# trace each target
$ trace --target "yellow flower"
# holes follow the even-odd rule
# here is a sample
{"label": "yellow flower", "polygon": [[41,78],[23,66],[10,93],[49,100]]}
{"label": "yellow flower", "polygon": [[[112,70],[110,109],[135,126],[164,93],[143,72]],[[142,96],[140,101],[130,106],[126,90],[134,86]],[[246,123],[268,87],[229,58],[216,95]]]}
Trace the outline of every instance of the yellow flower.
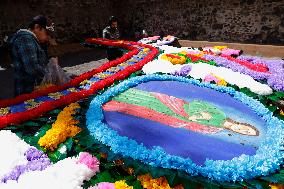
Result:
{"label": "yellow flower", "polygon": [[89,83],[89,80],[85,80],[81,82],[80,85],[84,85]]}
{"label": "yellow flower", "polygon": [[193,54],[198,57],[202,57],[205,53],[203,52],[199,52],[201,53]]}
{"label": "yellow flower", "polygon": [[271,189],[283,189],[284,187],[283,185],[279,184],[270,184],[269,187],[270,185]]}
{"label": "yellow flower", "polygon": [[163,54],[161,57],[161,59],[166,60],[168,60],[168,56],[167,58],[166,54]]}
{"label": "yellow flower", "polygon": [[60,143],[64,142],[68,137],[72,137],[79,133],[81,130],[81,128],[76,126],[79,122],[79,121],[74,119],[72,116],[77,112],[74,111],[80,107],[78,103],[73,103],[66,107],[58,114],[57,119],[53,124],[51,129],[47,131],[45,135],[39,139],[38,144],[42,147],[49,150],[54,151]]}
{"label": "yellow flower", "polygon": [[217,84],[217,85],[222,86],[227,86],[227,82],[223,79],[221,79]]}
{"label": "yellow flower", "polygon": [[145,48],[144,47],[143,52],[149,52],[150,49],[149,48]]}
{"label": "yellow flower", "polygon": [[176,64],[184,64],[186,62],[186,58],[183,56],[181,56],[174,54],[176,57],[170,57],[170,55],[164,54],[161,56],[161,59],[169,61],[173,64],[175,65]]}
{"label": "yellow flower", "polygon": [[217,83],[217,85],[222,86],[227,86],[227,82],[222,78],[216,75],[211,73],[212,75],[213,76],[219,80]]}
{"label": "yellow flower", "polygon": [[128,186],[125,181],[126,180],[120,180],[122,181],[117,181],[113,184],[115,184],[115,188],[118,189],[133,189],[133,186]]}
{"label": "yellow flower", "polygon": [[35,90],[40,90],[45,89],[52,86],[56,86],[53,84],[44,84],[42,85],[37,86],[36,85]]}
{"label": "yellow flower", "polygon": [[1,117],[2,115],[6,115],[10,112],[10,108],[8,107],[4,108],[0,108],[0,113]]}
{"label": "yellow flower", "polygon": [[122,63],[121,63],[117,66],[124,66],[122,67],[128,66],[128,64],[124,62]]}
{"label": "yellow flower", "polygon": [[[168,183],[168,182],[165,177],[161,177],[156,179],[153,179],[150,174],[144,174],[146,175],[141,175],[137,177],[143,187],[143,188],[148,189],[171,189],[171,188]],[[176,188],[182,189],[184,188],[182,187],[184,186],[180,185]],[[173,187],[175,188],[177,187]]]}
{"label": "yellow flower", "polygon": [[187,55],[187,52],[185,51],[181,51],[180,54]]}
{"label": "yellow flower", "polygon": [[112,67],[106,70],[110,72],[115,72],[120,71],[119,67]]}
{"label": "yellow flower", "polygon": [[37,102],[33,99],[29,99],[31,100],[26,100],[24,103],[26,104],[25,108],[28,109],[32,109],[39,106],[42,102]]}
{"label": "yellow flower", "polygon": [[56,100],[56,99],[60,99],[61,96],[63,96],[63,94],[59,92],[54,92],[56,93],[50,93],[49,92],[48,97],[52,98]]}
{"label": "yellow flower", "polygon": [[103,79],[111,75],[109,74],[99,73],[95,75],[97,77]]}
{"label": "yellow flower", "polygon": [[180,63],[179,59],[175,58],[173,58],[171,62],[173,63],[171,64],[175,64],[173,65],[178,64]]}
{"label": "yellow flower", "polygon": [[73,88],[68,88],[67,91],[72,92],[78,92],[78,90],[77,89],[72,87]]}
{"label": "yellow flower", "polygon": [[284,116],[284,112],[281,108],[280,113],[280,115]]}
{"label": "yellow flower", "polygon": [[186,61],[186,58],[183,56],[181,56],[181,61],[183,65]]}
{"label": "yellow flower", "polygon": [[214,46],[215,49],[221,50],[225,48],[227,48],[227,46]]}

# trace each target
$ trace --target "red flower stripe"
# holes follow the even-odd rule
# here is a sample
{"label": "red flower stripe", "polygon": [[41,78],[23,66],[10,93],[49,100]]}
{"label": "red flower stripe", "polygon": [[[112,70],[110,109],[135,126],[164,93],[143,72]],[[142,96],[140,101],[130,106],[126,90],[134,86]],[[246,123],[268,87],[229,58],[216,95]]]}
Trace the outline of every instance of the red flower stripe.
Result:
{"label": "red flower stripe", "polygon": [[108,62],[98,68],[95,69],[88,72],[84,73],[70,81],[70,82],[60,86],[53,86],[40,90],[35,91],[29,94],[25,94],[18,96],[17,97],[13,99],[1,100],[0,103],[0,108],[18,104],[29,99],[33,99],[38,97],[59,91],[75,86],[76,86],[83,81],[90,78],[95,74],[98,73],[103,72],[109,68],[117,65],[129,59],[134,55],[138,54],[138,49],[134,47],[126,44],[130,42],[118,43],[117,42],[108,40],[109,41],[92,38],[85,40],[88,41],[92,41],[92,43],[96,43],[109,46],[116,46],[130,50],[132,50],[121,57],[113,61]]}
{"label": "red flower stripe", "polygon": [[208,60],[204,58],[191,54],[189,54],[185,55],[193,61],[191,62],[195,62],[201,60],[207,62],[208,62]]}
{"label": "red flower stripe", "polygon": [[222,54],[221,56],[220,54],[220,56],[225,58],[231,61],[235,62],[248,68],[255,71],[260,72],[267,72],[269,71],[268,67],[262,64],[254,64],[250,62],[245,60],[241,60],[231,57],[232,56]]}
{"label": "red flower stripe", "polygon": [[167,54],[165,55],[171,58],[175,58],[180,59],[180,56],[171,54]]}
{"label": "red flower stripe", "polygon": [[[95,83],[91,86],[89,90],[82,90],[77,92],[73,92],[67,95],[61,97],[57,100],[44,102],[36,108],[31,109],[24,112],[20,112],[12,114],[8,114],[0,117],[0,128],[3,128],[8,125],[13,124],[17,124],[40,116],[46,112],[50,111],[64,105],[67,105],[71,103],[90,96],[94,94],[98,90],[111,85],[115,81],[124,79],[132,73],[139,70],[147,63],[153,59],[159,52],[157,49],[151,46],[138,43],[134,42],[118,42],[106,40],[96,39],[98,40],[92,39],[91,42],[94,43],[105,45],[117,46],[121,47],[121,44],[124,48],[129,47],[128,49],[134,49],[134,50],[127,55],[120,58],[114,61],[109,62],[99,68],[81,75],[73,80],[67,85],[56,87],[51,87],[45,90],[38,91],[27,95],[22,95],[17,99],[8,103],[15,104],[22,102],[20,99],[28,99],[37,97],[43,95],[48,95],[49,91],[54,92],[67,88],[70,86],[76,86],[82,81],[89,78],[94,74],[104,71],[110,67],[120,64],[132,56],[129,54],[133,55],[138,53],[137,49],[130,46],[127,44],[134,45],[146,48],[148,48],[152,51],[142,60],[133,65],[127,67],[123,70],[116,73],[106,78]],[[89,40],[86,42],[90,42]]]}

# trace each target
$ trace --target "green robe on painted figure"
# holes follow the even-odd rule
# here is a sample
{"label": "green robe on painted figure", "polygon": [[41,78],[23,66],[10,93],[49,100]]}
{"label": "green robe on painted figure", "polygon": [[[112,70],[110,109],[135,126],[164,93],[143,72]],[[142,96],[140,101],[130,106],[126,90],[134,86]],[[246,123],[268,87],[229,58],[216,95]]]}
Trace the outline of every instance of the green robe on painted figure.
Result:
{"label": "green robe on painted figure", "polygon": [[[259,131],[255,127],[249,124],[235,121],[227,117],[225,113],[210,103],[198,100],[194,100],[191,102],[187,102],[182,99],[164,94],[154,92],[150,92],[134,89],[132,88],[118,95],[111,100],[117,104],[106,103],[103,108],[112,111],[126,112],[135,116],[156,121],[175,127],[181,127],[198,132],[209,134],[219,132],[226,129],[239,134],[251,136],[259,136]],[[148,111],[151,113],[140,112],[143,111]],[[160,120],[157,116],[162,117]]]}

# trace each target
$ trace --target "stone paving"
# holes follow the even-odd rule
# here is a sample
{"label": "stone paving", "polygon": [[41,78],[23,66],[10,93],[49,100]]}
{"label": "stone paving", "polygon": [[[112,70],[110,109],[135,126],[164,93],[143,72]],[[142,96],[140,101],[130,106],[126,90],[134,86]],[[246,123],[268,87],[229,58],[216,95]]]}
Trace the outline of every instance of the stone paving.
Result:
{"label": "stone paving", "polygon": [[102,65],[108,61],[108,59],[104,58],[106,59],[96,60],[98,61],[93,61],[85,63],[82,64],[69,67],[64,67],[63,70],[64,70],[68,73],[73,74],[78,76],[79,75],[88,71],[93,70],[93,69],[98,67]]}

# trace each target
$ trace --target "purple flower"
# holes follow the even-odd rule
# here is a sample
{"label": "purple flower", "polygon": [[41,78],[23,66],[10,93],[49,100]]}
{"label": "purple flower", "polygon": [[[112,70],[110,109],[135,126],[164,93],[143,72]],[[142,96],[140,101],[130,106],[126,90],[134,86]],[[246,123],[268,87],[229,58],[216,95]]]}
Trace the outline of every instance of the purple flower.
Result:
{"label": "purple flower", "polygon": [[25,172],[25,166],[23,165],[19,165],[15,167],[14,168],[9,174],[3,176],[1,180],[1,182],[5,183],[9,180],[18,180],[19,176],[23,173]]}
{"label": "purple flower", "polygon": [[189,65],[184,65],[179,71],[177,70],[172,73],[172,75],[179,76],[187,76],[190,71],[191,71],[192,67]]}
{"label": "purple flower", "polygon": [[239,72],[244,74],[249,75],[255,79],[260,80],[262,80],[267,79],[270,74],[268,73],[254,71],[233,61],[227,59],[223,57],[211,55],[204,55],[203,57],[207,59],[215,62],[218,66],[222,66],[230,69],[234,71]]}
{"label": "purple flower", "polygon": [[26,159],[28,160],[27,164],[23,165],[18,165],[13,168],[10,172],[2,177],[1,182],[7,183],[6,182],[9,180],[18,180],[19,177],[26,172],[31,171],[41,171],[51,165],[51,163],[47,155],[45,155],[42,151],[36,150],[38,149],[31,147],[33,148],[29,148],[25,153]]}
{"label": "purple flower", "polygon": [[255,64],[258,63],[260,63],[265,65],[269,68],[269,72],[272,73],[268,75],[267,80],[268,85],[272,87],[273,89],[281,91],[284,91],[284,60],[283,60],[279,58],[275,58],[271,59],[253,56],[249,56],[244,55],[240,56],[239,55],[238,59],[243,60],[245,60]]}
{"label": "purple flower", "polygon": [[25,152],[25,156],[26,156],[28,161],[29,161],[42,158],[47,158],[47,154],[46,156],[42,151],[40,151],[35,148],[30,148]]}
{"label": "purple flower", "polygon": [[233,61],[227,59],[223,57],[211,55],[204,55],[203,57],[209,60],[216,62],[217,65],[232,69],[234,71],[242,73],[250,76],[257,80],[266,80],[269,86],[276,90],[283,91],[284,91],[284,61],[280,59],[270,59],[253,56],[247,56],[243,55],[238,57],[239,58],[236,59],[249,61],[250,63],[257,64],[262,64],[268,67],[269,68],[269,72],[267,73],[254,71]]}
{"label": "purple flower", "polygon": [[38,159],[40,160],[29,161],[26,165],[26,170],[30,171],[34,171],[38,170],[41,171],[48,167],[51,164],[49,159]]}

